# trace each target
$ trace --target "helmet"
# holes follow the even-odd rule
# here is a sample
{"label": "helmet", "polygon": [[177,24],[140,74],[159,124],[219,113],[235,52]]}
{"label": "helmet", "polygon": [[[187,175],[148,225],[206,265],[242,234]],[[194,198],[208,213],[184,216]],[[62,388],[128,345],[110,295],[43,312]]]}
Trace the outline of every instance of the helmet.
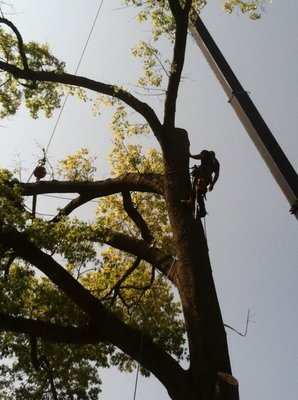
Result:
{"label": "helmet", "polygon": [[208,158],[209,152],[208,150],[202,150],[200,154],[200,156],[205,157],[207,156]]}

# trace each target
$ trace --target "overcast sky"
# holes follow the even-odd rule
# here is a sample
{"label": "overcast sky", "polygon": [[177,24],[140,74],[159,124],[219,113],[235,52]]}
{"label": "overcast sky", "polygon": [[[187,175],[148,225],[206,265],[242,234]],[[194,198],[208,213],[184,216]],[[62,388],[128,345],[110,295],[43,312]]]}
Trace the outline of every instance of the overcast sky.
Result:
{"label": "overcast sky", "polygon": [[[188,130],[193,154],[204,149],[214,149],[221,164],[221,176],[213,192],[208,195],[206,229],[214,275],[225,323],[244,332],[248,308],[253,316],[245,339],[227,329],[233,372],[240,383],[241,399],[297,400],[298,348],[297,344],[298,324],[298,299],[297,222],[289,212],[290,207],[236,116],[227,98],[197,46],[190,37],[187,58],[177,111],[177,125]],[[220,8],[220,0],[213,1],[202,11],[202,18],[245,90],[249,92],[252,99],[290,161],[297,171],[298,137],[297,133],[298,117],[298,24],[298,2],[293,0],[286,2],[278,0],[267,6],[260,21],[254,22],[239,14],[228,16]],[[14,9],[10,18],[19,28],[25,40],[47,41],[57,57],[66,61],[68,72],[74,73],[101,1],[89,0],[14,0]],[[147,38],[146,28],[135,24],[135,9],[123,10],[120,0],[104,0],[102,7],[78,74],[109,83],[121,84],[132,88],[139,70],[139,65],[128,52],[141,36]],[[84,146],[90,149],[91,154],[98,156],[98,179],[108,177],[107,152],[111,145],[111,136],[108,130],[109,112],[93,118],[91,111],[93,102],[83,103],[69,98],[49,147],[48,158],[53,165],[60,159]],[[48,121],[41,116],[38,120],[29,119],[27,110],[21,109],[16,116],[1,121],[1,167],[12,168],[21,163],[23,180],[27,180],[42,155],[41,148],[48,145],[59,113]],[[135,374],[120,377],[115,371],[104,371],[103,400],[133,400]],[[138,383],[136,399],[143,400],[155,399],[168,400],[167,392],[154,378],[142,379]],[[156,107],[159,116],[163,105],[156,99],[148,100]],[[154,138],[146,138],[147,146],[156,146]],[[171,54],[165,45],[162,51]]]}

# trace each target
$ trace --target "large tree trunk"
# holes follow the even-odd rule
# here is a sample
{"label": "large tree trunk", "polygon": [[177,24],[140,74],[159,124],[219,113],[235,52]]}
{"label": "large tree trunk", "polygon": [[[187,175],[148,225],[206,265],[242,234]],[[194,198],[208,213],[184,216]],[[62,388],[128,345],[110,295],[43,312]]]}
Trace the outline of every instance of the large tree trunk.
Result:
{"label": "large tree trunk", "polygon": [[236,399],[234,392],[237,385],[232,385],[231,395],[227,389],[231,384],[226,382],[222,385],[217,383],[222,381],[222,375],[217,373],[231,374],[231,368],[229,358],[226,336],[219,305],[213,280],[207,245],[201,221],[193,218],[191,208],[180,201],[188,198],[190,193],[189,164],[189,144],[187,132],[176,128],[174,132],[169,132],[165,135],[162,147],[165,161],[165,196],[171,224],[173,231],[176,253],[178,260],[174,279],[180,294],[186,325],[190,356],[190,375],[191,399],[202,400]]}

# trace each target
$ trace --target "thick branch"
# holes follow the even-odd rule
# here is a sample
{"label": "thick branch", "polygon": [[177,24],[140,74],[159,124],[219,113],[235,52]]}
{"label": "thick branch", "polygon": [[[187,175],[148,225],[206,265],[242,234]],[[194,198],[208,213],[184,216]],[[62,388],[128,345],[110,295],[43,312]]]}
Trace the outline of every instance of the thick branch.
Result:
{"label": "thick branch", "polygon": [[0,313],[0,331],[8,331],[27,334],[34,338],[38,337],[50,342],[74,344],[92,344],[101,342],[103,339],[102,335],[97,331],[96,326],[92,327],[88,325],[82,327],[64,326],[49,323],[42,321],[20,317],[17,317]]}
{"label": "thick branch", "polygon": [[58,83],[85,88],[97,93],[101,93],[112,97],[121,100],[144,117],[150,126],[153,132],[158,136],[161,126],[159,119],[152,108],[148,104],[141,101],[125,90],[113,85],[107,84],[80,76],[66,73],[58,73],[51,71],[35,71],[28,69],[23,70],[6,62],[0,61],[0,69],[13,75],[17,79],[21,79],[38,82],[51,82]]}
{"label": "thick branch", "polygon": [[57,222],[62,216],[66,216],[92,199],[106,196],[129,190],[144,192],[152,192],[161,194],[163,190],[163,176],[156,174],[131,174],[120,175],[119,177],[106,179],[107,180],[93,182],[87,181],[41,181],[33,183],[21,183],[24,197],[25,196],[49,193],[80,193],[80,195],[68,203],[52,220],[52,222]]}
{"label": "thick branch", "polygon": [[15,34],[17,38],[19,51],[22,61],[23,65],[25,70],[28,70],[28,62],[25,53],[24,49],[24,45],[22,37],[20,33],[14,24],[10,21],[5,18],[0,18],[0,23],[4,23],[5,24],[11,28]]}
{"label": "thick branch", "polygon": [[[4,247],[13,249],[19,256],[33,265],[41,271],[71,299],[78,305],[80,309],[88,315],[97,328],[97,330],[102,339],[108,341],[139,362],[146,368],[152,372],[167,388],[169,392],[174,392],[178,386],[185,384],[187,374],[174,359],[157,345],[153,343],[151,338],[128,326],[114,315],[105,309],[101,302],[96,298],[77,281],[62,267],[51,257],[43,252],[33,244],[26,239],[23,234],[11,230],[10,232],[0,233],[0,242]],[[141,339],[143,343],[142,354],[140,354],[139,347]]]}
{"label": "thick branch", "polygon": [[161,194],[163,193],[163,177],[158,174],[142,174],[128,173],[117,177],[104,180],[91,182],[92,181],[42,181],[31,183],[19,183],[23,191],[23,195],[27,196],[50,193],[77,193],[94,198],[106,196],[121,192],[127,190],[145,192],[151,192]]}
{"label": "thick branch", "polygon": [[118,249],[129,253],[136,256],[149,263],[160,270],[165,275],[171,280],[173,280],[174,276],[173,270],[174,272],[173,264],[175,261],[172,256],[166,254],[162,251],[156,247],[151,246],[148,242],[138,239],[132,237],[121,233],[110,230],[105,230],[104,233],[94,237],[94,241],[96,241],[107,244],[113,247]]}
{"label": "thick branch", "polygon": [[176,23],[176,27],[174,49],[172,65],[172,69],[169,80],[168,84],[167,93],[165,104],[164,121],[164,125],[169,128],[173,128],[175,122],[176,104],[179,86],[183,69],[185,57],[185,53],[187,37],[188,22],[189,4],[189,0],[186,3],[184,11],[176,4],[179,3],[175,0],[169,0],[169,4],[171,8]]}

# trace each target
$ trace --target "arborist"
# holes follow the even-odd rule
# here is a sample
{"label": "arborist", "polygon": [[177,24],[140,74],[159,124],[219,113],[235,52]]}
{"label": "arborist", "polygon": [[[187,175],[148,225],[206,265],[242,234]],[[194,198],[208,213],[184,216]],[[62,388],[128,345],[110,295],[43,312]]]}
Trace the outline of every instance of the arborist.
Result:
{"label": "arborist", "polygon": [[215,183],[218,179],[219,175],[220,165],[217,159],[214,151],[203,150],[200,154],[195,155],[189,154],[190,157],[197,160],[201,160],[201,166],[194,166],[192,171],[193,181],[192,189],[191,198],[192,209],[194,210],[194,214],[196,214],[195,205],[195,199],[196,197],[199,204],[199,215],[201,218],[205,217],[206,213],[204,198],[206,197],[207,190],[212,191]]}

